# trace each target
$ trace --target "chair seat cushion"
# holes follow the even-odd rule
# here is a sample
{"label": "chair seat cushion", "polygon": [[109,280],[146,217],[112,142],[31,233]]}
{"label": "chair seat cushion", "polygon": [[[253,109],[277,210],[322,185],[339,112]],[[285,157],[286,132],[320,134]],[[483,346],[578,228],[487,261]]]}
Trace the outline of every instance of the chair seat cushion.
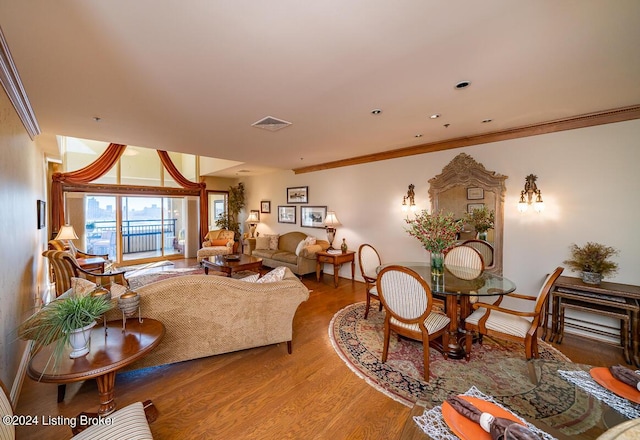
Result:
{"label": "chair seat cushion", "polygon": [[369,294],[373,295],[374,296],[379,296],[378,292],[377,287],[378,286],[374,285],[369,289]]}
{"label": "chair seat cushion", "polygon": [[91,426],[72,438],[75,439],[110,440],[115,439],[145,440],[153,438],[146,418],[142,402],[137,402],[115,412],[105,418],[110,422]]}
{"label": "chair seat cushion", "polygon": [[[528,317],[521,317],[498,311],[492,310],[485,324],[487,329],[510,335],[524,338],[531,327],[532,318]],[[466,318],[465,322],[477,326],[480,319],[484,316],[487,311],[485,308],[479,308]]]}
{"label": "chair seat cushion", "polygon": [[[439,313],[430,313],[427,317],[424,322],[426,328],[429,334],[433,334],[439,331],[445,327],[449,324],[450,320],[447,316]],[[420,332],[419,324],[409,324],[401,322],[392,317],[391,316],[390,323],[394,326],[405,328],[416,332]]]}

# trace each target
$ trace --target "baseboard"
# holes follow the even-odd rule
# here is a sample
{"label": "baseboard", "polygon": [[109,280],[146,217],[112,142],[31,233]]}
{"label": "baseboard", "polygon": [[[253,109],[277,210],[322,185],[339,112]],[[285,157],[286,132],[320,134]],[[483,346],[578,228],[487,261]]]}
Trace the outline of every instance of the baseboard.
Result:
{"label": "baseboard", "polygon": [[26,345],[25,351],[24,351],[15,377],[12,386],[10,393],[10,399],[14,408],[17,406],[18,400],[25,377],[32,348],[34,342],[30,340]]}

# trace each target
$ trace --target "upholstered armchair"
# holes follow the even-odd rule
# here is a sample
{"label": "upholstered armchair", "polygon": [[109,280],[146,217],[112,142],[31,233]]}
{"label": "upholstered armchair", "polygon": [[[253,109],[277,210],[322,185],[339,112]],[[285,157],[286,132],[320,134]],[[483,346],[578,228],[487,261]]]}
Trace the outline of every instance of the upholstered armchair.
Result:
{"label": "upholstered armchair", "polygon": [[124,276],[125,271],[104,273],[96,273],[85,270],[81,268],[75,258],[69,252],[57,250],[46,250],[42,255],[48,259],[55,278],[56,292],[56,298],[71,288],[71,277],[83,278],[100,285],[106,286],[115,283],[128,286],[128,283]]}
{"label": "upholstered armchair", "polygon": [[93,258],[100,257],[109,260],[109,254],[91,254],[80,250],[76,248],[72,241],[68,240],[68,244],[60,240],[50,240],[48,243],[49,250],[66,251],[76,258]]}
{"label": "upholstered armchair", "polygon": [[208,232],[202,244],[202,248],[197,251],[197,261],[199,262],[208,257],[219,255],[228,255],[236,252],[238,244],[234,240],[234,232],[232,231],[222,229],[220,230],[213,230]]}

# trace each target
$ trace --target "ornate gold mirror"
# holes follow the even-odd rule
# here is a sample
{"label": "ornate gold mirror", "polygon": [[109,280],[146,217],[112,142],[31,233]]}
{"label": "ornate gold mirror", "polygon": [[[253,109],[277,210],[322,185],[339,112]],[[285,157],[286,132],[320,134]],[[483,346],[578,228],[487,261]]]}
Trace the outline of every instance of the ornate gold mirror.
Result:
{"label": "ornate gold mirror", "polygon": [[[495,214],[494,228],[487,231],[487,240],[494,248],[493,263],[487,270],[501,275],[503,268],[503,238],[505,181],[508,177],[485,169],[483,165],[477,162],[469,155],[465,153],[461,153],[442,169],[442,173],[429,180],[430,186],[429,193],[433,213],[441,210],[445,212],[452,212],[458,218],[464,218],[465,213],[470,212],[474,209],[484,207],[489,211],[493,210]],[[459,236],[461,241],[476,238],[476,234],[473,226],[465,224],[464,232]]]}

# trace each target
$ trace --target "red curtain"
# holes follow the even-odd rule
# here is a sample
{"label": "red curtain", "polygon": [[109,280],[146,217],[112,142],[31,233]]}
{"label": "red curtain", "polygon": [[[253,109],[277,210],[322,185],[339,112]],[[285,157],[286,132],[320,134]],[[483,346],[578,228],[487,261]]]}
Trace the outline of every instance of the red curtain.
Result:
{"label": "red curtain", "polygon": [[191,189],[199,189],[200,193],[200,231],[201,243],[208,232],[208,201],[205,182],[193,182],[185,178],[175,166],[172,161],[167,151],[157,150],[157,152],[163,165],[174,180],[184,188]]}
{"label": "red curtain", "polygon": [[109,171],[118,161],[127,147],[124,145],[111,143],[99,158],[87,166],[78,170],[65,173],[54,173],[52,177],[51,198],[52,220],[52,231],[54,235],[65,222],[64,215],[64,200],[62,187],[63,183],[80,184],[86,184],[101,177]]}

